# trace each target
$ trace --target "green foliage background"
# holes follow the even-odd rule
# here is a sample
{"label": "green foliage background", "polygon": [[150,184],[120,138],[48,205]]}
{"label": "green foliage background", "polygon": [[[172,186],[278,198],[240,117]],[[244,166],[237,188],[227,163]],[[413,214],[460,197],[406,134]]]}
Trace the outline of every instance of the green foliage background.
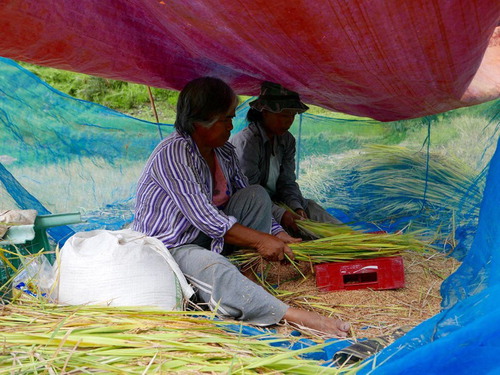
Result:
{"label": "green foliage background", "polygon": [[[76,98],[97,103],[118,111],[146,121],[156,122],[149,97],[147,86],[126,82],[100,78],[84,74],[38,66],[22,62],[17,63],[29,70],[51,86],[58,90]],[[151,87],[151,90],[160,122],[171,123],[175,120],[175,107],[178,95],[178,92],[174,90],[168,90]]]}

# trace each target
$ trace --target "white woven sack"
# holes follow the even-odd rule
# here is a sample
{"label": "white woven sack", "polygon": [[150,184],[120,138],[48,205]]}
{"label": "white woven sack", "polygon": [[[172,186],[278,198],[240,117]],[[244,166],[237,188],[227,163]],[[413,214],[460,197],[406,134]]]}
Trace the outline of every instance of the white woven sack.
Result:
{"label": "white woven sack", "polygon": [[116,231],[98,230],[76,233],[65,243],[60,252],[58,292],[58,303],[71,305],[88,304],[105,304],[113,306],[152,306],[167,310],[178,310],[182,308],[184,298],[188,299],[194,293],[171,255],[162,242],[155,238],[146,236],[130,229]]}

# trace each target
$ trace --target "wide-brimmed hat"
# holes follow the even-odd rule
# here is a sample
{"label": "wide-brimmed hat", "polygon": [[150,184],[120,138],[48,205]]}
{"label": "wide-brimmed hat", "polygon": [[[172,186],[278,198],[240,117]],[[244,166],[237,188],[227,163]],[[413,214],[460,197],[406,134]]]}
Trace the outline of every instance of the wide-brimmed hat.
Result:
{"label": "wide-brimmed hat", "polygon": [[257,99],[249,103],[250,107],[261,112],[263,110],[267,110],[271,112],[278,113],[286,109],[294,110],[298,113],[302,113],[308,110],[308,106],[301,102],[299,94],[285,88],[279,84],[266,81],[261,84],[260,94]]}

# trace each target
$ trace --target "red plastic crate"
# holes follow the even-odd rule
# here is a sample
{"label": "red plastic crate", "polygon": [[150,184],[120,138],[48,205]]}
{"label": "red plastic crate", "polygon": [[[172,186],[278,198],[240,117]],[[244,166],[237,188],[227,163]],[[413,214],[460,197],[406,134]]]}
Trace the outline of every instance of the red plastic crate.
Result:
{"label": "red plastic crate", "polygon": [[384,289],[395,289],[404,287],[405,283],[403,259],[400,255],[395,257],[384,257],[352,261],[341,263],[326,263],[315,265],[316,279],[316,285],[322,291],[349,290],[368,288],[377,290]]}

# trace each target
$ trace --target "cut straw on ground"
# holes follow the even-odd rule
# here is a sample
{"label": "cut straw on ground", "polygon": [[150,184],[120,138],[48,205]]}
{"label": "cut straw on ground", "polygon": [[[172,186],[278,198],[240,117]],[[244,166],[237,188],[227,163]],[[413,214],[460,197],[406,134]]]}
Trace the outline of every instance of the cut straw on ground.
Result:
{"label": "cut straw on ground", "polygon": [[[243,325],[233,321],[221,321],[206,312],[163,312],[146,308],[123,308],[95,306],[57,306],[44,300],[25,297],[3,307],[0,316],[0,338],[2,345],[0,356],[0,374],[46,373],[50,374],[75,373],[108,373],[112,374],[175,373],[192,374],[215,373],[288,373],[292,374],[335,373],[339,371],[355,371],[356,367],[342,370],[323,366],[321,361],[305,360],[299,356],[303,353],[320,350],[324,339],[319,333],[286,324],[277,326],[278,333],[264,337],[246,336],[233,329]],[[294,250],[298,255],[302,250],[303,258],[292,265],[260,262],[260,282],[278,298],[293,306],[316,311],[320,314],[339,318],[352,324],[350,341],[390,334],[396,329],[405,326],[415,326],[439,312],[440,297],[439,290],[440,282],[456,269],[458,262],[432,250],[409,234],[373,234],[359,233],[351,228],[337,226],[335,236],[323,226],[322,239],[316,240],[319,245],[309,245]],[[314,264],[333,259],[321,254],[333,244],[343,244],[343,250],[349,257],[376,253],[388,249],[403,256],[405,262],[406,288],[385,291],[361,290],[320,293],[315,285]],[[294,351],[268,345],[274,341],[289,342],[295,338],[289,334],[292,330],[298,330],[319,344],[301,351]],[[337,259],[345,260],[344,256],[332,255]],[[307,230],[312,230],[315,224],[310,224]]]}
{"label": "cut straw on ground", "polygon": [[235,330],[235,322],[216,320],[212,314],[201,316],[197,313],[179,312],[163,312],[146,308],[137,308],[93,306],[59,306],[43,302],[37,299],[25,300],[3,306],[0,315],[0,338],[2,342],[2,351],[0,355],[0,374],[26,374],[39,373],[56,374],[69,373],[149,374],[156,373],[210,374],[217,373],[251,374],[255,373],[332,374],[348,371],[322,366],[321,361],[305,360],[300,355],[321,349],[323,344],[299,350],[289,350],[269,344],[292,339],[277,335],[245,336]]}
{"label": "cut straw on ground", "polygon": [[[403,259],[405,274],[405,288],[390,290],[376,290],[366,289],[323,292],[317,289],[314,271],[309,264],[302,262],[296,265],[306,277],[305,279],[292,267],[288,264],[270,263],[265,262],[258,270],[263,270],[265,274],[258,273],[261,279],[265,280],[265,287],[269,288],[276,297],[293,306],[316,311],[322,315],[331,316],[350,322],[353,328],[351,339],[360,338],[373,338],[390,334],[397,328],[408,326],[414,327],[440,312],[442,298],[440,292],[440,288],[442,281],[454,272],[461,263],[436,251],[418,252],[408,250],[401,253]],[[281,325],[277,331],[283,334],[289,334],[293,328],[287,325]]]}

